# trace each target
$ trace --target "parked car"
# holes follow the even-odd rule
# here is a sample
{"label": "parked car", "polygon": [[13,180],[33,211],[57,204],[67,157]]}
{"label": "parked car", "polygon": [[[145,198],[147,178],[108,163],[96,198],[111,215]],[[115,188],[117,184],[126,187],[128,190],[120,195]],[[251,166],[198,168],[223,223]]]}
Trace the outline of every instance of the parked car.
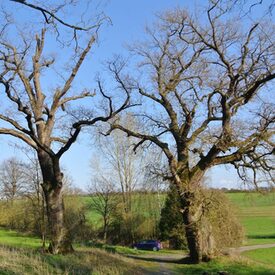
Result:
{"label": "parked car", "polygon": [[148,250],[159,251],[162,247],[161,242],[156,240],[145,240],[138,242],[133,245],[134,250],[135,249]]}

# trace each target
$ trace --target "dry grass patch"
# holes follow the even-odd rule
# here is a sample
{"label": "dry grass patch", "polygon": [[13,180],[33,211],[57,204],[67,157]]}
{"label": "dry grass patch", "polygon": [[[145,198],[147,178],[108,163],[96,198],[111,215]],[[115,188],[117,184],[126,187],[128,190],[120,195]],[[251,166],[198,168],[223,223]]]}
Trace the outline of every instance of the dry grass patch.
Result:
{"label": "dry grass patch", "polygon": [[36,253],[33,251],[21,249],[12,249],[4,247],[0,247],[0,275],[19,274],[45,275],[52,274],[83,274],[109,275],[130,274],[135,275],[144,274],[142,270],[135,264],[131,261],[125,262],[120,255],[113,255],[107,252],[97,249],[79,251],[68,255],[53,255]]}
{"label": "dry grass patch", "polygon": [[43,275],[54,274],[62,274],[60,270],[56,272],[38,255],[32,254],[34,253],[29,253],[23,250],[12,249],[3,247],[0,247],[0,274],[28,274],[38,275],[43,274]]}

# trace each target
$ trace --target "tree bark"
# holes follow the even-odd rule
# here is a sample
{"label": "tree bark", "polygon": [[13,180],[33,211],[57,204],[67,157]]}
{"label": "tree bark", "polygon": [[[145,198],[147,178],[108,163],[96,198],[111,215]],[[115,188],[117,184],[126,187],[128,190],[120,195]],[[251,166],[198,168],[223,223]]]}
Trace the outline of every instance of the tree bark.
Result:
{"label": "tree bark", "polygon": [[183,213],[183,220],[185,227],[185,232],[188,248],[189,249],[190,261],[193,263],[198,263],[202,261],[202,254],[201,239],[201,235],[198,227],[194,224],[192,224],[192,218],[187,214]]}
{"label": "tree bark", "polygon": [[194,196],[190,193],[189,192],[185,192],[181,194],[181,204],[183,211],[183,223],[185,227],[185,233],[188,247],[189,251],[190,261],[193,263],[198,263],[202,261],[202,247],[201,234],[199,228],[198,223],[195,216],[194,211],[199,209],[194,209],[195,207],[193,203]]}
{"label": "tree bark", "polygon": [[62,193],[62,184],[63,175],[60,169],[59,163],[59,159],[54,156],[50,156],[44,152],[38,152],[38,156],[43,178],[43,185],[42,185],[45,198],[47,213],[48,222],[50,235],[50,243],[48,249],[50,253],[55,254],[68,253],[73,251],[72,244],[67,230],[65,226],[64,219],[64,205]]}
{"label": "tree bark", "polygon": [[185,233],[188,247],[189,251],[189,259],[191,263],[199,263],[203,261],[209,261],[213,256],[215,249],[215,242],[212,234],[211,233],[211,226],[204,216],[202,209],[202,204],[198,200],[195,193],[188,192],[184,192],[181,196],[181,204],[183,211],[183,223],[185,227]]}

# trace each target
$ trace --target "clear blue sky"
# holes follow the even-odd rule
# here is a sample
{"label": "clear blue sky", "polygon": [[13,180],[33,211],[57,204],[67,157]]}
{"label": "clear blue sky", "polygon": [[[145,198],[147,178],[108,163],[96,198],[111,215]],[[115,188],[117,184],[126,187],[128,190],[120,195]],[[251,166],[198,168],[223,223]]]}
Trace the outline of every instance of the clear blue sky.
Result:
{"label": "clear blue sky", "polygon": [[[85,75],[86,79],[83,83],[88,83],[93,80],[93,76],[96,72],[101,70],[101,63],[109,59],[115,54],[126,54],[125,45],[137,40],[142,40],[144,37],[144,29],[146,25],[150,25],[154,22],[156,13],[177,7],[187,7],[194,9],[196,3],[206,3],[206,1],[170,0],[141,0],[137,1],[123,0],[110,0],[104,2],[104,11],[112,20],[112,26],[105,26],[100,33],[100,40],[99,44],[94,50],[89,62],[85,68],[90,69]],[[96,155],[91,148],[92,145],[85,135],[81,135],[79,140],[72,146],[71,150],[62,157],[62,162],[65,167],[73,178],[75,185],[84,188],[90,181],[90,170],[89,166],[90,160]],[[221,167],[212,170],[209,174],[210,180],[214,186],[235,187],[240,185],[235,172]],[[20,155],[19,151],[9,146],[9,138],[0,136],[1,151],[0,160],[16,155]],[[23,12],[27,16],[28,13]]]}

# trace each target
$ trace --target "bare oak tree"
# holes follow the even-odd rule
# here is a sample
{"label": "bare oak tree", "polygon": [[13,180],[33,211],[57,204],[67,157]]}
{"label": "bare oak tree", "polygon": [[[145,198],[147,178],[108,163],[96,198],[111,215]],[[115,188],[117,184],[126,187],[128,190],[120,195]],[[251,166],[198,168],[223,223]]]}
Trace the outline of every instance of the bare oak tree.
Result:
{"label": "bare oak tree", "polygon": [[[161,15],[155,29],[148,30],[149,36],[148,42],[132,47],[139,61],[140,75],[133,86],[149,108],[139,111],[148,130],[135,131],[117,121],[113,123],[109,132],[119,128],[130,136],[140,139],[135,148],[147,142],[157,145],[166,156],[169,164],[169,172],[163,176],[174,184],[180,195],[183,220],[191,261],[197,263],[207,258],[211,258],[215,249],[214,236],[211,236],[211,226],[202,218],[207,205],[202,192],[201,181],[206,172],[212,167],[225,164],[234,166],[242,180],[247,180],[252,177],[252,181],[256,185],[262,180],[274,182],[274,104],[269,84],[274,78],[274,27],[271,23],[267,31],[263,33],[259,22],[252,25],[235,18],[232,10],[222,6],[223,1],[210,1],[210,6],[206,13],[199,19],[183,10],[179,9]],[[114,62],[109,68],[122,89],[124,89],[124,77],[119,66]]]}
{"label": "bare oak tree", "polygon": [[30,215],[32,215],[34,220],[35,220],[36,230],[40,237],[42,242],[42,249],[46,251],[46,228],[47,230],[46,221],[46,212],[45,199],[44,194],[42,189],[43,181],[42,175],[39,163],[34,151],[29,152],[29,150],[27,150],[26,154],[28,161],[22,164],[22,170],[24,174],[25,186],[25,192],[21,196],[27,198],[30,203],[31,207]]}
{"label": "bare oak tree", "polygon": [[[70,41],[75,41],[75,48],[77,49],[79,46],[78,40],[82,33],[90,33],[95,31],[99,29],[103,22],[107,22],[111,23],[111,19],[102,12],[97,12],[96,7],[101,2],[95,3],[89,0],[85,1],[84,7],[86,8],[79,17],[75,18],[71,16],[65,16],[68,6],[76,10],[80,8],[81,4],[83,5],[83,1],[74,0],[70,0],[46,1],[42,1],[14,0],[9,0],[9,2],[13,3],[15,8],[20,6],[24,7],[28,11],[34,11],[37,15],[41,17],[41,22],[51,27],[55,31],[56,35],[56,39],[63,43],[61,36],[62,29],[67,29],[70,33]],[[89,13],[93,12],[88,8],[91,7],[98,13],[92,15]],[[91,18],[95,19],[91,23]],[[86,16],[88,12],[88,20]],[[9,16],[6,12],[5,15]],[[70,22],[73,20],[74,22]]]}
{"label": "bare oak tree", "polygon": [[[133,152],[133,148],[136,141],[136,139],[131,137],[129,138],[125,133],[121,132],[114,132],[111,136],[105,137],[100,140],[100,149],[102,158],[105,160],[112,176],[113,181],[115,182],[121,193],[123,204],[124,214],[131,213],[133,200],[132,197],[134,192],[140,188],[144,180],[145,174],[144,170],[146,165],[144,158],[145,153],[141,151],[137,152]],[[125,116],[119,119],[124,122],[123,124],[129,126],[126,128],[133,129],[138,129],[137,121],[129,113]]]}
{"label": "bare oak tree", "polygon": [[26,187],[26,179],[22,162],[21,162],[15,158],[10,158],[10,159],[3,161],[0,168],[0,197],[11,201],[11,202],[16,198],[22,196],[24,191]]}
{"label": "bare oak tree", "polygon": [[[2,37],[0,39],[0,82],[3,88],[1,89],[2,111],[0,115],[1,124],[0,129],[0,134],[9,135],[19,139],[31,147],[36,151],[42,173],[43,181],[42,186],[45,198],[51,238],[50,242],[49,251],[53,253],[59,253],[73,251],[64,226],[64,219],[63,215],[64,209],[62,197],[63,175],[60,166],[60,159],[64,153],[68,151],[79,135],[83,126],[93,125],[99,122],[105,122],[112,118],[118,113],[129,106],[129,91],[120,106],[116,107],[111,97],[105,94],[101,84],[98,80],[98,92],[107,103],[100,116],[100,110],[96,113],[74,114],[69,120],[69,114],[64,115],[64,106],[79,100],[93,97],[95,93],[85,90],[81,92],[72,91],[72,84],[79,73],[80,68],[91,49],[96,39],[93,34],[86,45],[75,58],[75,51],[73,51],[75,62],[71,68],[67,68],[68,75],[64,76],[63,71],[62,83],[50,91],[45,86],[45,71],[50,70],[55,61],[53,58],[48,58],[43,52],[45,45],[46,29],[42,29],[41,34],[35,36],[34,43],[28,43],[23,37],[21,46],[17,47]],[[8,110],[3,110],[6,105]]]}
{"label": "bare oak tree", "polygon": [[93,184],[88,188],[88,192],[91,199],[91,203],[90,203],[89,207],[96,212],[102,217],[103,221],[103,239],[105,243],[107,242],[108,232],[109,226],[112,220],[113,215],[114,215],[120,201],[120,194],[117,192],[115,184],[110,178],[106,178],[106,177],[102,175],[93,179]]}

